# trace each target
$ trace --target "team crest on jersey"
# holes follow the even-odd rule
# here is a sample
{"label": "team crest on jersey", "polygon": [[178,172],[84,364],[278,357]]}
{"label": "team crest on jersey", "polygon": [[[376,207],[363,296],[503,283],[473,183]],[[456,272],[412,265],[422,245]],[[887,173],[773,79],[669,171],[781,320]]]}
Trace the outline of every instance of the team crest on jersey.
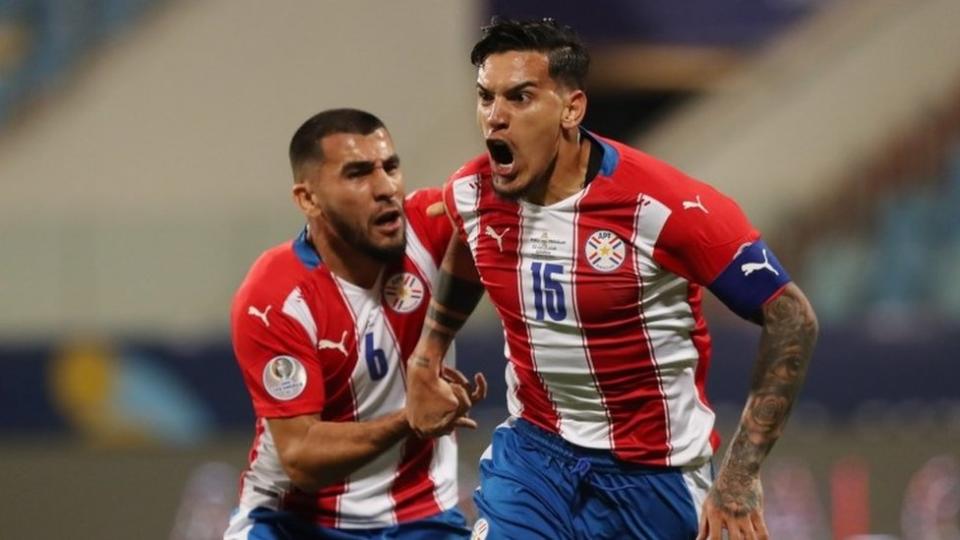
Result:
{"label": "team crest on jersey", "polygon": [[419,307],[425,295],[425,288],[421,280],[414,274],[404,272],[391,276],[386,282],[383,290],[387,305],[399,313],[408,313],[413,311]]}
{"label": "team crest on jersey", "polygon": [[471,540],[485,540],[489,532],[489,523],[483,518],[481,518],[476,521],[472,531]]}
{"label": "team crest on jersey", "polygon": [[278,356],[271,359],[264,368],[263,375],[263,384],[268,393],[277,400],[286,401],[293,399],[300,395],[306,386],[307,374],[302,364],[296,358],[289,356]]}
{"label": "team crest on jersey", "polygon": [[590,235],[585,244],[585,252],[587,260],[591,266],[597,270],[604,272],[610,272],[617,269],[621,265],[625,258],[625,243],[615,233],[605,230],[599,230]]}

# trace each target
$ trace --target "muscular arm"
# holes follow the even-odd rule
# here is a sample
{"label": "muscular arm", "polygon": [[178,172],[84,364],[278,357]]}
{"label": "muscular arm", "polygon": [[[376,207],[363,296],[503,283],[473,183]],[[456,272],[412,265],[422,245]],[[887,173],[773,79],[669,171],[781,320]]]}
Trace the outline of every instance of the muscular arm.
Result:
{"label": "muscular arm", "polygon": [[[790,411],[803,383],[818,331],[817,320],[810,304],[800,289],[791,282],[779,296],[765,305],[762,311],[762,333],[750,391],[739,425],[723,461],[713,487],[705,503],[704,518],[711,538],[720,538],[721,530],[740,528],[747,538],[752,538],[751,532],[761,539],[767,537],[762,515],[762,492],[759,480],[759,472],[761,464],[783,431]],[[702,525],[700,538],[706,538],[706,530]]]}
{"label": "muscular arm", "polygon": [[281,464],[295,486],[306,491],[313,491],[344,478],[412,433],[403,410],[376,419],[360,422],[324,422],[314,415],[305,415],[288,418],[272,418],[267,421],[275,442]]}
{"label": "muscular arm", "polygon": [[463,386],[446,384],[440,377],[442,360],[456,334],[476,307],[483,294],[483,289],[468,247],[455,234],[451,239],[443,261],[420,339],[408,362],[407,390],[408,394],[407,412],[410,424],[420,435],[435,435],[440,432],[456,418],[462,416],[473,402],[485,396],[485,382],[480,374],[476,376],[477,390],[470,396]]}

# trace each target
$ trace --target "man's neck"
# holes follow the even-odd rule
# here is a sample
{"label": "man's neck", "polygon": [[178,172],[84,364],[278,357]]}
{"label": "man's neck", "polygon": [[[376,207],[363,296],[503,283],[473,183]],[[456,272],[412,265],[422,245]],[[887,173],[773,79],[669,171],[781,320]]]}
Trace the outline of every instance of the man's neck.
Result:
{"label": "man's neck", "polygon": [[309,228],[309,237],[325,266],[337,277],[365,289],[370,289],[374,287],[385,264],[361,252],[338,236],[331,233],[321,231],[322,223],[311,222]]}
{"label": "man's neck", "polygon": [[563,200],[573,195],[583,189],[587,175],[591,146],[589,138],[582,136],[578,131],[569,136],[565,135],[561,141],[553,171],[549,178],[541,184],[542,188],[533,190],[525,197],[527,201],[538,205],[547,206]]}

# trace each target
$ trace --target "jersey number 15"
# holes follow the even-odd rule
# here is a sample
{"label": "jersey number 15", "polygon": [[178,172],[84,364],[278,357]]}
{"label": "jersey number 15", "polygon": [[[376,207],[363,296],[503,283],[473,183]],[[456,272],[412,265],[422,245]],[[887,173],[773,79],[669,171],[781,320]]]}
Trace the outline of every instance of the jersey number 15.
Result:
{"label": "jersey number 15", "polygon": [[532,273],[535,316],[537,320],[545,320],[545,314],[555,321],[560,321],[566,319],[565,294],[562,283],[554,277],[563,274],[563,266],[559,264],[536,262],[532,262],[530,268]]}

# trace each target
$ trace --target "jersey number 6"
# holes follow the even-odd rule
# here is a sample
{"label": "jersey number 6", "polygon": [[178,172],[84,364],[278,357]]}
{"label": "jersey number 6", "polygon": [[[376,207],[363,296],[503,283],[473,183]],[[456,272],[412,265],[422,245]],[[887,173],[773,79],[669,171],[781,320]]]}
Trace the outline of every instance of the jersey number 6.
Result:
{"label": "jersey number 6", "polygon": [[373,380],[380,380],[385,376],[388,370],[388,365],[385,352],[375,346],[373,333],[367,333],[364,338],[365,346],[365,357],[370,377]]}

